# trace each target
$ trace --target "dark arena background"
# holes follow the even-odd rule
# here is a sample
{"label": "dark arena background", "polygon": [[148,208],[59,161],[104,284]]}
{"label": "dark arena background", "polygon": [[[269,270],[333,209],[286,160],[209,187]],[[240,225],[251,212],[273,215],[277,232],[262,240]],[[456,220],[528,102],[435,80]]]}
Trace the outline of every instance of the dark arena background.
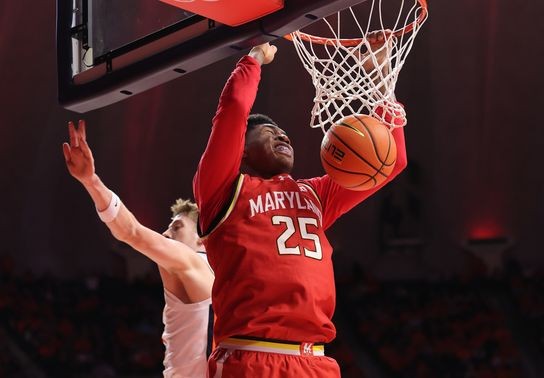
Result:
{"label": "dark arena background", "polygon": [[[343,377],[433,377],[532,377],[544,377],[544,179],[542,173],[544,86],[541,61],[544,56],[544,2],[535,0],[429,0],[430,17],[417,39],[398,81],[397,98],[405,104],[409,120],[406,129],[409,163],[407,170],[383,190],[343,217],[328,234],[335,250],[338,338],[326,351],[340,362]],[[192,197],[191,180],[205,145],[220,91],[235,63],[246,51],[211,64],[195,72],[112,105],[81,114],[65,110],[57,101],[55,1],[0,1],[0,134],[1,206],[0,217],[0,377],[156,377],[162,375],[161,313],[164,302],[157,266],[116,241],[100,221],[86,192],[66,171],[61,146],[67,139],[67,121],[85,117],[98,174],[145,225],[159,231],[165,229],[170,218],[169,206],[177,197]],[[253,110],[271,115],[289,134],[296,151],[295,178],[323,174],[318,155],[322,133],[308,127],[314,89],[293,48],[287,40],[279,40],[275,62],[264,67],[258,97]]]}

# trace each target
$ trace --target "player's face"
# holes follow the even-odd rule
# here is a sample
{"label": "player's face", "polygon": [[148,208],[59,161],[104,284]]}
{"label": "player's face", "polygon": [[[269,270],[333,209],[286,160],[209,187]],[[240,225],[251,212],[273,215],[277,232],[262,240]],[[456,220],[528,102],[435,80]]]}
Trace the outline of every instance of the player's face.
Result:
{"label": "player's face", "polygon": [[179,214],[174,217],[169,225],[167,230],[163,234],[163,236],[183,243],[196,250],[200,247],[200,240],[197,233],[196,224],[194,221],[185,215]]}
{"label": "player's face", "polygon": [[290,173],[293,167],[294,161],[294,152],[289,139],[284,131],[278,127],[270,124],[263,124],[256,126],[247,132],[244,153],[244,163],[262,177],[267,178],[284,173]]}

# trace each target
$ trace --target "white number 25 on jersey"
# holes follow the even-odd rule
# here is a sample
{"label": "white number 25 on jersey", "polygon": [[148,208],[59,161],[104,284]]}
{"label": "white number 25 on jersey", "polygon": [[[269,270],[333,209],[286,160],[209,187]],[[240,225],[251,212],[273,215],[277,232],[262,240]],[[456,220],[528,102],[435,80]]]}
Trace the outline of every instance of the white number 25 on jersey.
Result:
{"label": "white number 25 on jersey", "polygon": [[301,251],[299,246],[289,247],[286,244],[289,238],[297,232],[296,224],[297,225],[302,239],[313,241],[315,248],[311,249],[303,248],[304,252],[304,255],[310,258],[321,260],[322,258],[322,250],[318,234],[308,233],[307,226],[309,225],[318,227],[317,219],[313,218],[302,217],[294,219],[286,216],[276,215],[272,217],[272,224],[277,225],[285,225],[286,227],[285,231],[277,238],[277,246],[280,255],[301,255]]}

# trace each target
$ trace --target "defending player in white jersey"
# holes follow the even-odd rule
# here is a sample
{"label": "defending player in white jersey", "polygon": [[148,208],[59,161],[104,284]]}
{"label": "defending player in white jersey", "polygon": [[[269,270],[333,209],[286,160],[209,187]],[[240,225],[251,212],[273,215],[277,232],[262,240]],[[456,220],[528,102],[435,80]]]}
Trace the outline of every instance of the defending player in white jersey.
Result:
{"label": "defending player in white jersey", "polygon": [[99,216],[105,223],[115,238],[126,243],[158,264],[164,288],[165,304],[163,315],[164,330],[163,339],[166,348],[164,362],[164,377],[197,378],[206,376],[209,315],[211,301],[210,297],[214,276],[207,262],[203,244],[198,236],[196,225],[198,210],[195,204],[189,201],[178,200],[172,207],[173,217],[169,227],[162,235],[140,224],[134,216],[122,203],[117,195],[107,188],[96,174],[92,153],[86,141],[85,121],[80,120],[77,130],[72,121],[68,124],[70,143],[63,143],[63,151],[67,167],[71,175],[85,187],[95,204]]}

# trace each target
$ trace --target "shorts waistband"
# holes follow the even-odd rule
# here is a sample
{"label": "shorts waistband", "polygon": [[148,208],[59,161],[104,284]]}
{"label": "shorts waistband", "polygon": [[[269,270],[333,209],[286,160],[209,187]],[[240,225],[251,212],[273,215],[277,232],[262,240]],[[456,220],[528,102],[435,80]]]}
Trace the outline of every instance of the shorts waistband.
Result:
{"label": "shorts waistband", "polygon": [[297,343],[281,342],[275,340],[263,339],[249,339],[237,337],[232,337],[224,340],[218,344],[217,348],[252,351],[270,353],[275,353],[300,356],[324,356],[324,344],[317,344],[306,342]]}

